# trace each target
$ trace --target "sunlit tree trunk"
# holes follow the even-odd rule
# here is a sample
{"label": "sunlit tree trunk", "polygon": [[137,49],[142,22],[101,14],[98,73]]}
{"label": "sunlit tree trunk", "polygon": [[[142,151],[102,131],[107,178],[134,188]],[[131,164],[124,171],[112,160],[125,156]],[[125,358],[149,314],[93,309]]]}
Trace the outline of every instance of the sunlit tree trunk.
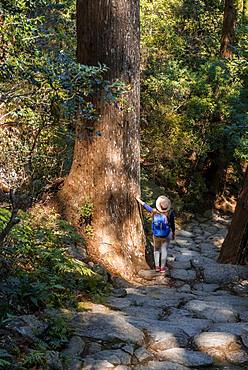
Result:
{"label": "sunlit tree trunk", "polygon": [[219,258],[219,261],[225,263],[244,264],[248,264],[248,169],[247,169],[242,190],[239,196],[238,202],[229,231],[225,240],[222,246]]}
{"label": "sunlit tree trunk", "polygon": [[136,274],[139,269],[146,267],[144,255],[144,235],[138,207],[133,195],[139,193],[140,174],[139,117],[139,64],[140,60],[139,39],[139,0],[77,0],[77,56],[80,63],[89,65],[106,64],[109,68],[108,72],[105,77],[111,81],[118,79],[125,82],[129,91],[123,108],[111,105],[98,97],[95,101],[97,111],[100,116],[100,120],[93,124],[79,119],[76,131],[76,140],[72,168],[63,188],[59,195],[59,200],[63,206],[65,215],[75,223],[80,224],[80,211],[87,204],[92,203],[94,208],[89,230],[93,227],[92,236],[88,238],[88,251],[93,259],[99,261],[113,273],[117,273],[130,280]]}
{"label": "sunlit tree trunk", "polygon": [[235,31],[237,19],[237,0],[225,0],[224,16],[221,43],[220,53],[222,57],[229,58],[233,57],[232,56],[232,46],[234,45],[235,41]]}

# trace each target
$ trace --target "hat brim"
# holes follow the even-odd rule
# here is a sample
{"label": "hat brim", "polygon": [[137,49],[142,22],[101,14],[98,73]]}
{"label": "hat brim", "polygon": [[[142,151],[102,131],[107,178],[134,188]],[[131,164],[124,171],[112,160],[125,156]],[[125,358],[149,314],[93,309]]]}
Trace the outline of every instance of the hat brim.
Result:
{"label": "hat brim", "polygon": [[161,206],[161,201],[162,201],[166,200],[161,197],[159,197],[156,202],[156,209],[160,212],[165,212],[169,211],[170,207],[171,209],[171,204],[169,199],[166,196],[167,203],[168,201],[168,207],[165,209],[164,210]]}

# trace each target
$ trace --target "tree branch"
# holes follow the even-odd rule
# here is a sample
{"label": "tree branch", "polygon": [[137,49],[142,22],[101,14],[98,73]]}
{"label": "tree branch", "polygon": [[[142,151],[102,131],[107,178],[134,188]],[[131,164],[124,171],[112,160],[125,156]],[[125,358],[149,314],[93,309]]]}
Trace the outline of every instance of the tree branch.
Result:
{"label": "tree branch", "polygon": [[15,204],[14,194],[14,190],[12,189],[10,189],[10,199],[12,207],[12,211],[10,219],[0,234],[0,246],[4,246],[3,245],[4,240],[14,226],[20,222],[20,219],[17,217],[18,209]]}

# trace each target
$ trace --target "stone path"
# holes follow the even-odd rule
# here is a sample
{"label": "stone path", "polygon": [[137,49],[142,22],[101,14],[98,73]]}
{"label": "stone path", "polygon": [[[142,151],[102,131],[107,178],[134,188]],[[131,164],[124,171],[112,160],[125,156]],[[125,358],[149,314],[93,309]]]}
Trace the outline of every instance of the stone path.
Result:
{"label": "stone path", "polygon": [[[113,290],[105,305],[86,303],[81,303],[88,311],[80,312],[62,311],[63,316],[68,320],[72,335],[69,343],[63,354],[56,352],[47,360],[50,364],[49,369],[88,370],[103,370],[107,369],[124,370],[130,369],[141,370],[166,370],[207,369],[222,369],[229,370],[248,369],[248,266],[220,265],[215,261],[227,231],[227,227],[230,222],[228,217],[214,214],[210,220],[201,217],[191,222],[186,229],[178,231],[176,239],[169,248],[168,259],[169,271],[166,278],[152,271],[140,271],[140,275],[147,279],[147,285],[141,286],[128,285]],[[27,317],[17,325],[19,331],[29,333],[28,326],[39,328],[39,323],[34,323],[35,317]],[[61,359],[67,358],[66,364]]]}
{"label": "stone path", "polygon": [[86,348],[84,360],[79,359],[72,369],[112,369],[121,370],[130,369],[143,370],[147,369],[166,370],[173,370],[196,369],[203,367],[209,369],[222,369],[231,370],[248,368],[248,267],[242,266],[220,265],[215,260],[225,236],[230,219],[226,216],[221,217],[216,214],[209,220],[202,218],[193,221],[187,226],[187,230],[181,230],[177,232],[177,238],[170,247],[168,260],[170,280],[172,286],[168,287],[167,280],[152,271],[141,271],[140,275],[150,280],[150,285],[139,287],[129,287],[114,290],[113,295],[109,297],[105,306],[92,304],[89,312],[76,314],[71,322],[76,337],[83,338]]}

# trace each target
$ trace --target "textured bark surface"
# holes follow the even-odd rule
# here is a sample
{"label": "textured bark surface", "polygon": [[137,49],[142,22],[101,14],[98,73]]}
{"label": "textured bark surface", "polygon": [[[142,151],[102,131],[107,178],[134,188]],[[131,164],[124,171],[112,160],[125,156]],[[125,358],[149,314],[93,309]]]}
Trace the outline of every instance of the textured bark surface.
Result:
{"label": "textured bark surface", "polygon": [[237,19],[237,7],[236,0],[225,0],[224,17],[223,23],[223,27],[221,41],[221,46],[220,50],[221,56],[228,58],[232,58],[232,46],[234,45],[235,39],[235,31]]}
{"label": "textured bark surface", "polygon": [[226,238],[222,246],[219,258],[219,262],[227,263],[242,264],[248,264],[248,171],[247,169],[242,190],[239,197],[237,205],[230,228]]}
{"label": "textured bark surface", "polygon": [[133,0],[77,0],[77,35],[78,41],[77,56],[80,63],[89,65],[106,64],[109,68],[106,78],[111,80],[118,79],[125,82],[130,88],[124,110],[102,101],[99,96],[95,101],[100,120],[92,124],[84,121],[78,121],[73,163],[70,173],[62,190],[59,194],[59,201],[63,208],[64,214],[75,223],[79,222],[80,209],[90,200],[93,204],[94,208],[92,220],[93,232],[93,237],[88,240],[88,250],[92,258],[102,263],[113,273],[117,273],[130,280],[137,271],[146,266],[144,255],[145,240],[137,203],[134,199],[134,195],[139,193],[140,173],[139,161],[140,157],[139,134],[139,1]]}

